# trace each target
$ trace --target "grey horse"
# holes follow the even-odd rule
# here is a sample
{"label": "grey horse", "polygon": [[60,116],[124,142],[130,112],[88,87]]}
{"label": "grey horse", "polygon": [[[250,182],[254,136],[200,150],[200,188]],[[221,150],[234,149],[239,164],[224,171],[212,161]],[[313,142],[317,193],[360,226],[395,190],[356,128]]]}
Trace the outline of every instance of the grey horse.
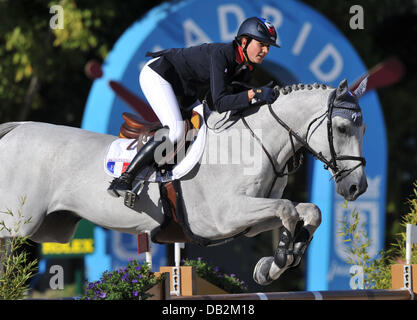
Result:
{"label": "grey horse", "polygon": [[[254,107],[222,130],[208,130],[203,161],[181,180],[186,215],[191,231],[196,235],[210,239],[221,239],[233,236],[246,230],[246,236],[252,237],[262,232],[278,228],[280,235],[276,251],[273,256],[261,258],[254,269],[254,279],[257,283],[265,285],[278,278],[285,270],[298,264],[315,231],[321,222],[321,210],[313,203],[297,203],[281,198],[287,182],[287,175],[276,175],[286,171],[286,164],[296,150],[304,146],[316,152],[319,158],[328,163],[330,173],[334,176],[338,193],[348,200],[353,201],[367,189],[367,183],[362,158],[362,146],[365,123],[354,121],[349,116],[354,113],[361,114],[358,103],[354,109],[335,106],[334,102],[353,102],[344,80],[337,88],[315,85],[296,85],[281,90],[280,95],[273,105]],[[10,215],[20,210],[24,219],[30,219],[30,223],[22,224],[16,234],[29,237],[36,242],[57,242],[64,243],[70,241],[81,218],[108,229],[134,234],[152,230],[161,224],[163,215],[158,184],[150,183],[143,191],[140,198],[140,214],[124,206],[122,199],[109,196],[107,188],[112,178],[103,171],[103,160],[108,147],[118,137],[88,131],[77,128],[34,122],[12,122],[0,125],[0,156],[2,167],[0,174],[0,220],[10,227],[16,224],[16,215]],[[239,149],[225,143],[214,144],[209,141],[230,141],[231,131],[236,132],[250,132],[250,140],[242,143]],[[214,149],[217,155],[223,155],[230,161],[219,161],[219,156],[206,157]],[[0,239],[12,236],[3,229],[0,233]],[[296,225],[300,221],[303,227],[299,233],[295,235]],[[285,124],[299,137],[290,136]],[[283,119],[285,125],[278,124],[277,119]],[[362,93],[355,92],[357,100]]]}

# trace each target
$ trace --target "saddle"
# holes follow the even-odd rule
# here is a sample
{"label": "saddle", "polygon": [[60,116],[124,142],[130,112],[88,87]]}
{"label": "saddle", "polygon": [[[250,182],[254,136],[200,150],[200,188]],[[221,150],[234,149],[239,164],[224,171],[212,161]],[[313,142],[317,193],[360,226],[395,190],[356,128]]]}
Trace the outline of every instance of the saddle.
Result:
{"label": "saddle", "polygon": [[[148,122],[136,115],[125,111],[122,115],[124,122],[120,127],[119,138],[135,139],[137,142],[137,150],[139,151],[146,143],[158,130],[162,128],[162,124],[159,122]],[[193,111],[191,120],[185,119],[184,122],[184,137],[187,137],[187,141],[183,139],[176,144],[172,155],[168,155],[167,162],[181,152],[183,148],[187,148],[189,144],[188,141],[193,141],[197,134],[197,130],[190,131],[191,129],[200,129],[200,116],[197,112]],[[189,133],[191,133],[191,137],[189,137]]]}
{"label": "saddle", "polygon": [[132,113],[124,112],[122,115],[124,122],[120,128],[119,138],[123,138],[132,139],[136,139],[142,135],[153,135],[155,131],[156,131],[163,126],[160,122],[148,122],[144,120],[140,117]]}

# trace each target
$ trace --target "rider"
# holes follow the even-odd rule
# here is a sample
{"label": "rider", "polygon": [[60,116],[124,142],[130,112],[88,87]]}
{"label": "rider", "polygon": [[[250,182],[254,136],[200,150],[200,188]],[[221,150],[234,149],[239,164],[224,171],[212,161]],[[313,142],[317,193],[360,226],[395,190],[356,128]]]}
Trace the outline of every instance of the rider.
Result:
{"label": "rider", "polygon": [[277,97],[273,88],[269,86],[232,93],[227,90],[232,81],[247,82],[255,65],[262,63],[269,51],[270,45],[279,47],[276,43],[277,35],[274,26],[263,18],[252,17],[245,20],[240,26],[235,40],[228,44],[218,43],[204,44],[187,48],[165,50],[149,54],[153,59],[148,62],[141,71],[139,79],[141,88],[150,105],[162,124],[166,129],[162,130],[162,139],[151,138],[138,152],[124,173],[118,178],[114,179],[108,189],[109,194],[117,197],[132,189],[132,183],[136,175],[146,166],[153,163],[155,149],[168,138],[173,145],[184,136],[183,114],[190,111],[190,107],[198,100],[198,89],[205,86],[210,88],[212,103],[211,108],[220,113],[232,110],[240,110],[250,107],[251,101],[255,98],[258,103],[273,103]]}

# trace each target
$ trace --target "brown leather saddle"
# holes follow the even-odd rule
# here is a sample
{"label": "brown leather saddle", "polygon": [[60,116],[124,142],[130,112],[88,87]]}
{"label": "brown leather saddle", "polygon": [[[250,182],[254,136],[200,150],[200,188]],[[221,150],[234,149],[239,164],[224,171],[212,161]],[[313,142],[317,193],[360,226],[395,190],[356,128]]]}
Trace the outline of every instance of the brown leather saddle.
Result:
{"label": "brown leather saddle", "polygon": [[[162,128],[162,124],[159,122],[147,122],[137,115],[125,111],[122,115],[124,121],[120,128],[119,137],[121,138],[134,139],[138,141],[137,150],[140,150],[141,147],[146,144],[149,138],[153,136],[158,129]],[[186,141],[184,140],[177,143],[174,149],[174,153],[167,159],[169,160],[181,151],[183,150],[181,149],[189,146],[186,142],[189,141],[193,141],[196,136],[201,125],[202,118],[197,112],[193,111],[192,117],[189,121],[188,119],[184,120],[184,126],[185,137],[187,137],[187,141]],[[197,130],[190,131],[195,128]]]}
{"label": "brown leather saddle", "polygon": [[151,135],[157,130],[163,126],[160,122],[147,122],[137,115],[125,112],[121,115],[124,121],[120,128],[119,138],[136,139],[142,135]]}

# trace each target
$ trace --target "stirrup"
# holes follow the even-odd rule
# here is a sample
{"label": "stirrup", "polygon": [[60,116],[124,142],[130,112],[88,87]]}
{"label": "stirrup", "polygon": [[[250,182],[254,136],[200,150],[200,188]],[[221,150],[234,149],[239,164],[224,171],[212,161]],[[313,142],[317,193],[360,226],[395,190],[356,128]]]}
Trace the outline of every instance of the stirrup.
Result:
{"label": "stirrup", "polygon": [[137,198],[138,200],[140,194],[143,189],[144,185],[144,181],[139,181],[132,189],[125,192],[124,199],[124,205],[132,209],[134,209]]}

